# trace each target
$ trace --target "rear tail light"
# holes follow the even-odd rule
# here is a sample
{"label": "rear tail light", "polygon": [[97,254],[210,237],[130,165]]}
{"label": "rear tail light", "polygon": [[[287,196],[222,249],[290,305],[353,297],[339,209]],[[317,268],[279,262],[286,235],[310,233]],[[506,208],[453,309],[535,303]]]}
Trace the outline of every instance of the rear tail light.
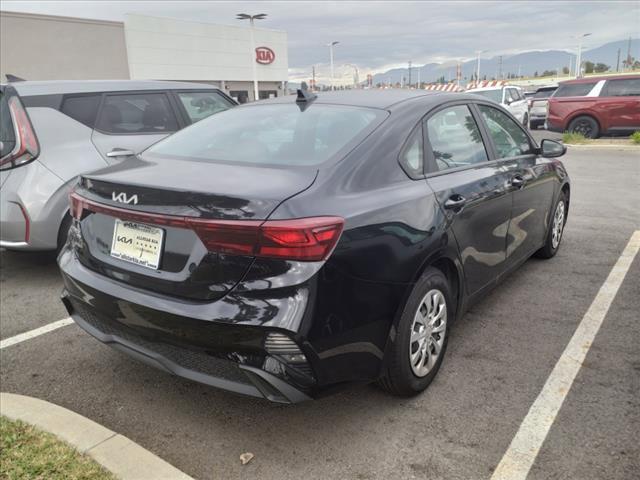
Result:
{"label": "rear tail light", "polygon": [[9,111],[15,132],[15,140],[16,144],[12,152],[0,160],[0,170],[4,170],[16,167],[28,163],[33,160],[39,155],[40,149],[36,135],[26,111],[17,95],[12,95],[8,100]]}
{"label": "rear tail light", "polygon": [[331,254],[339,239],[344,225],[344,219],[340,217],[326,216],[284,220],[217,220],[147,213],[99,204],[93,202],[72,192],[70,196],[71,214],[76,219],[81,219],[84,210],[107,214],[124,220],[157,225],[192,229],[198,236],[208,250],[213,252],[304,261],[323,261]]}

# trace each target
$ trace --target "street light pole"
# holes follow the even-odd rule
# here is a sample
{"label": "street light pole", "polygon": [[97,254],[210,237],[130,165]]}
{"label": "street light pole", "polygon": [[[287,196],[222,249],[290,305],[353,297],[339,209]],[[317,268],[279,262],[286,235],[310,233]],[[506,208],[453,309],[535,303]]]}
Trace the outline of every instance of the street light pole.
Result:
{"label": "street light pole", "polygon": [[330,51],[330,64],[331,86],[331,90],[335,90],[334,79],[334,66],[333,47],[338,44],[339,44],[339,41],[333,41],[327,45],[329,47]]}
{"label": "street light pole", "polygon": [[259,90],[258,85],[256,64],[255,53],[254,23],[254,20],[261,20],[266,18],[268,15],[263,13],[255,15],[250,15],[243,13],[239,13],[241,14],[237,14],[236,19],[243,20],[250,20],[250,32],[251,54],[252,73],[253,77],[254,97],[254,101],[257,101],[259,97]]}
{"label": "street light pole", "polygon": [[581,56],[582,44],[583,37],[584,38],[591,35],[591,33],[586,33],[579,36],[578,37],[579,41],[576,62],[576,78],[581,78],[582,76],[582,60]]}
{"label": "street light pole", "polygon": [[477,58],[477,67],[476,78],[476,82],[479,82],[480,80],[480,54],[486,51],[484,50],[478,50],[477,52],[476,50]]}

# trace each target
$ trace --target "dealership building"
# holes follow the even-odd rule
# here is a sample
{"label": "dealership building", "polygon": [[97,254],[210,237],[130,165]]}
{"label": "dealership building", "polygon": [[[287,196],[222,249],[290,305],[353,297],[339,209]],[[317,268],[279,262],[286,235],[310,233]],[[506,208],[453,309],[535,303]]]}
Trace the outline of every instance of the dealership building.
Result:
{"label": "dealership building", "polygon": [[126,14],[124,22],[118,22],[1,11],[0,16],[0,81],[4,82],[6,73],[29,80],[124,79],[145,79],[187,81],[205,83],[217,86],[242,103],[254,100],[253,80],[254,68],[258,80],[259,98],[268,98],[285,94],[288,74],[287,32],[258,28],[253,29],[253,46],[250,26],[219,25],[134,14]]}

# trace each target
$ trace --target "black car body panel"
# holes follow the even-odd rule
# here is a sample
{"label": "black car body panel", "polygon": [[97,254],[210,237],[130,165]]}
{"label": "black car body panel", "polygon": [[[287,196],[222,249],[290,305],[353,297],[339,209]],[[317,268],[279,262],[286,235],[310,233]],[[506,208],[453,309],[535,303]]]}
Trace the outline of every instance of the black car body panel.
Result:
{"label": "black car body panel", "polygon": [[[105,205],[139,211],[202,218],[276,221],[332,215],[344,218],[344,229],[330,257],[317,262],[209,252],[190,229],[167,227],[165,258],[159,270],[145,269],[110,257],[106,240],[112,237],[113,223],[108,213],[93,213],[75,221],[59,261],[65,283],[64,303],[77,323],[104,342],[117,344],[167,371],[232,391],[289,403],[313,397],[350,383],[374,381],[381,373],[387,349],[395,341],[395,326],[412,287],[427,266],[435,266],[446,273],[456,298],[455,315],[459,317],[469,305],[542,246],[550,224],[550,211],[562,189],[568,189],[568,176],[560,161],[539,156],[539,152],[499,160],[485,125],[480,128],[489,159],[483,163],[439,172],[429,171],[429,139],[425,136],[425,171],[410,179],[399,163],[399,155],[410,136],[432,112],[450,105],[469,105],[478,119],[477,105],[494,105],[477,97],[459,94],[371,91],[321,95],[312,103],[364,106],[388,110],[389,116],[363,140],[337,159],[312,167],[265,167],[217,163],[157,161],[152,155],[84,177],[76,190],[79,195]],[[273,339],[292,342],[304,356],[304,362],[290,362],[271,347]],[[138,196],[138,205],[123,205],[112,199],[112,190]],[[206,358],[236,369],[231,374],[211,372]],[[462,209],[450,209],[446,203],[455,193],[467,199]],[[279,98],[265,104],[294,102],[294,98]],[[236,109],[260,108],[261,102]],[[523,185],[513,184],[514,175],[523,180]]]}

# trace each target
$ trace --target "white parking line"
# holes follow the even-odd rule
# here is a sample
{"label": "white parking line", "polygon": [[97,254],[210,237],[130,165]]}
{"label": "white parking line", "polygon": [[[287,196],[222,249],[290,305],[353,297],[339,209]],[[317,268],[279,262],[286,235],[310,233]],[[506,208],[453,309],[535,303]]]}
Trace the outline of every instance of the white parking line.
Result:
{"label": "white parking line", "polygon": [[0,350],[36,337],[73,323],[72,319],[69,317],[64,319],[50,323],[41,327],[16,335],[0,341]]}
{"label": "white parking line", "polygon": [[525,480],[560,409],[603,321],[640,247],[640,230],[634,232],[627,245],[591,304],[535,401],[520,426],[508,449],[493,474],[490,480]]}

